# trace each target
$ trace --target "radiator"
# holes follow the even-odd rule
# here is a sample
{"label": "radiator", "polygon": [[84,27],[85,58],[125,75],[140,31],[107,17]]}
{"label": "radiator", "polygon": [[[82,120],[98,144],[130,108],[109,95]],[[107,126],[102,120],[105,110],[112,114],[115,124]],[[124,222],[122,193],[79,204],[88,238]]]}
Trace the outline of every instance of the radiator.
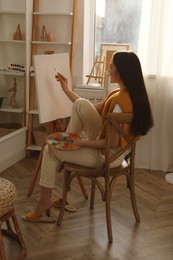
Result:
{"label": "radiator", "polygon": [[85,98],[91,102],[91,103],[95,104],[100,102],[104,99],[105,95],[105,91],[104,91],[103,87],[99,86],[83,85],[79,85],[81,86],[73,86],[73,91],[78,95],[83,98]]}

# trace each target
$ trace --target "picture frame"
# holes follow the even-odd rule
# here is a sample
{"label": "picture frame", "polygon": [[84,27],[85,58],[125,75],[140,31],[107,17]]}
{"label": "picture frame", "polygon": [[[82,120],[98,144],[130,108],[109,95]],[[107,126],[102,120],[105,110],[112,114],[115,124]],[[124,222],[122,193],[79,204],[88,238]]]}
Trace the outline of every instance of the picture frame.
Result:
{"label": "picture frame", "polygon": [[131,44],[109,43],[102,43],[100,46],[100,52],[101,60],[104,60],[105,62],[105,69],[104,84],[105,96],[107,96],[107,95],[111,90],[116,88],[116,86],[115,84],[110,82],[110,79],[108,71],[110,66],[110,64],[112,57],[113,54],[118,51],[130,51],[131,49]]}
{"label": "picture frame", "polygon": [[103,61],[105,58],[105,64],[106,62],[105,69],[106,70],[110,69],[109,68],[110,63],[113,53],[117,51],[130,51],[131,49],[131,44],[127,44],[111,43],[102,43],[100,46],[100,54]]}

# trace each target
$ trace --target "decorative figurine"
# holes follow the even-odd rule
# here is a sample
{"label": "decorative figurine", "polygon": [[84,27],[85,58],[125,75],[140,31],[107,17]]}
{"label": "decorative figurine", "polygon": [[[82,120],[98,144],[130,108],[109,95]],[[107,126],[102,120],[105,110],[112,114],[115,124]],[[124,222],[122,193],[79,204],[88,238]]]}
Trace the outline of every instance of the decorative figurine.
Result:
{"label": "decorative figurine", "polygon": [[19,107],[16,101],[17,86],[17,82],[15,77],[14,79],[13,86],[12,88],[7,91],[9,92],[13,92],[11,97],[9,105],[13,107],[14,108],[18,108]]}

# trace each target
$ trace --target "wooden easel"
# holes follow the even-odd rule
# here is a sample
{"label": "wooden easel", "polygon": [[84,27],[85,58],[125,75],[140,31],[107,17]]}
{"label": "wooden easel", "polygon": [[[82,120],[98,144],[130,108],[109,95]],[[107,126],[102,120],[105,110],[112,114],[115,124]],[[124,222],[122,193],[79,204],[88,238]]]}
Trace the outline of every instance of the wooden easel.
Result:
{"label": "wooden easel", "polygon": [[22,40],[22,36],[20,26],[20,24],[18,24],[17,29],[13,36],[13,40]]}
{"label": "wooden easel", "polygon": [[102,85],[103,83],[104,78],[105,64],[105,57],[103,61],[102,59],[102,51],[99,58],[97,55],[96,58],[94,62],[93,66],[89,75],[86,75],[87,78],[88,76],[87,84],[89,84],[90,80],[93,79]]}
{"label": "wooden easel", "polygon": [[43,25],[41,34],[40,39],[40,41],[49,41],[49,36],[46,30],[46,29],[45,25]]}
{"label": "wooden easel", "polygon": [[[38,160],[37,161],[35,168],[33,172],[32,178],[31,181],[28,191],[28,196],[29,198],[32,194],[39,172],[42,160],[44,148],[46,144],[46,142],[44,142],[41,149]],[[56,120],[49,123],[47,129],[47,133],[48,135],[53,133],[57,131],[57,124],[58,122],[58,126],[62,129],[62,131],[64,130],[62,124],[61,120]],[[81,178],[82,177],[77,177],[77,179],[79,183],[82,193],[85,199],[88,199],[88,196],[87,191],[83,182]],[[60,170],[64,169],[63,168],[62,169],[60,165]]]}

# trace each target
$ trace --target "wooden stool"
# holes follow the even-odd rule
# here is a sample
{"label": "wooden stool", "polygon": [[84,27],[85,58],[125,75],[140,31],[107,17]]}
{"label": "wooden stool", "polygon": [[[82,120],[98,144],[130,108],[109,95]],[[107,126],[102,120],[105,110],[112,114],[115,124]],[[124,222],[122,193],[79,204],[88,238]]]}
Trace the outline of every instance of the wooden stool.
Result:
{"label": "wooden stool", "polygon": [[[21,252],[17,259],[23,259],[26,253],[26,247],[21,233],[15,213],[14,208],[14,203],[16,199],[16,189],[14,184],[7,180],[2,178],[0,178],[0,259],[2,260],[6,260],[6,258],[3,240],[3,235],[6,235],[13,238],[19,242],[21,246]],[[7,228],[8,229],[4,229],[3,230],[2,225],[5,221]],[[14,227],[14,231],[13,229],[10,222],[10,218]]]}

